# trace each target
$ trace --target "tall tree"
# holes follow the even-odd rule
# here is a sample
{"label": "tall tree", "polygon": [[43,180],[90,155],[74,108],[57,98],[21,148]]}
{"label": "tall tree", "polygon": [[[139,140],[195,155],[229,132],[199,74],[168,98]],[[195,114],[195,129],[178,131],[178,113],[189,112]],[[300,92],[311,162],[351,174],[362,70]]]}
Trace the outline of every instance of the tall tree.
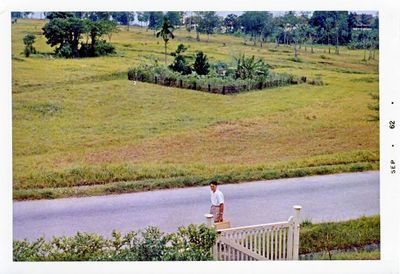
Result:
{"label": "tall tree", "polygon": [[156,35],[156,30],[162,27],[163,23],[163,19],[164,17],[163,12],[149,12],[149,21],[148,28],[153,30],[154,31],[154,35]]}
{"label": "tall tree", "polygon": [[142,27],[144,22],[146,24],[148,22],[149,18],[149,13],[147,12],[137,12],[137,18],[141,25]]}
{"label": "tall tree", "polygon": [[200,20],[197,29],[198,32],[207,34],[207,43],[209,40],[209,36],[214,33],[215,29],[220,26],[220,19],[216,13],[217,12],[212,11],[209,11],[205,12],[201,12],[197,13],[200,15]]}
{"label": "tall tree", "polygon": [[261,11],[245,11],[239,18],[241,25],[243,28],[245,33],[249,35],[250,35],[252,41],[254,46],[256,45],[258,39],[261,35],[263,29],[270,16],[270,13]]}
{"label": "tall tree", "polygon": [[174,26],[175,28],[179,27],[182,23],[183,12],[173,11],[168,11],[165,16],[166,16],[170,24]]}
{"label": "tall tree", "polygon": [[163,22],[161,29],[156,35],[158,37],[162,37],[163,41],[164,41],[165,51],[165,64],[167,64],[167,44],[170,39],[174,39],[174,33],[173,35],[174,28],[168,21],[167,17],[164,17]]}
{"label": "tall tree", "polygon": [[79,57],[79,50],[78,52],[79,41],[83,33],[87,31],[87,27],[84,21],[78,18],[74,17],[69,17],[67,18],[55,18],[51,20],[43,27],[43,31],[44,35],[47,39],[47,43],[52,46],[60,45],[56,49],[56,54],[67,57]]}
{"label": "tall tree", "polygon": [[238,16],[235,14],[229,14],[225,17],[224,21],[224,25],[227,33],[233,33],[237,31],[240,27],[240,22],[239,24]]}

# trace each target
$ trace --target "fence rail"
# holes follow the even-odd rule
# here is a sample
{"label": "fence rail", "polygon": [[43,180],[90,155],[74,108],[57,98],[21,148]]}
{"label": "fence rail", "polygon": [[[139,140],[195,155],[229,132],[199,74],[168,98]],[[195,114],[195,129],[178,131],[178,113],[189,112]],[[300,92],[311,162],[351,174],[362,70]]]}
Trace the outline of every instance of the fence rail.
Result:
{"label": "fence rail", "polygon": [[245,226],[218,230],[218,238],[213,250],[214,259],[223,261],[242,260],[297,260],[299,249],[299,222],[301,206],[294,206],[297,215],[289,217],[288,221],[250,226]]}

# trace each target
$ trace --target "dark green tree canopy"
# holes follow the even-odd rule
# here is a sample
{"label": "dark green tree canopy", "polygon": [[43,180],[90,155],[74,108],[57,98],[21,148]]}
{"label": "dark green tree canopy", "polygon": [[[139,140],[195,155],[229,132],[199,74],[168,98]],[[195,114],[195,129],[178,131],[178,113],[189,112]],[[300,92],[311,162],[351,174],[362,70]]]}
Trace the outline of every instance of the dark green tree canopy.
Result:
{"label": "dark green tree canopy", "polygon": [[206,75],[209,73],[209,69],[210,65],[209,65],[207,56],[201,51],[196,54],[195,61],[193,67],[197,74],[202,75]]}
{"label": "dark green tree canopy", "polygon": [[[109,33],[115,30],[116,24],[115,22],[103,20],[101,21],[92,21],[88,19],[82,19],[75,17],[68,17],[64,18],[56,17],[48,22],[43,28],[43,33],[47,40],[47,42],[51,47],[58,46],[55,50],[57,55],[69,58],[97,56],[96,52],[97,43],[99,43],[98,38],[105,34]],[[106,52],[111,54],[114,50],[111,44],[106,45],[104,40],[101,44],[103,48],[107,48]],[[91,39],[90,44],[81,43],[82,34],[87,34]]]}

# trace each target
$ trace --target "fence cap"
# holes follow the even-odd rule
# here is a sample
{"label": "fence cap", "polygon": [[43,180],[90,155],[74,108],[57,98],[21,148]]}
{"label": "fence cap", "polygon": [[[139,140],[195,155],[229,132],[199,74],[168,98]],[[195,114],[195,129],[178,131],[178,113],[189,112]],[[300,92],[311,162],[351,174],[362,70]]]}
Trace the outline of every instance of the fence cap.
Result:
{"label": "fence cap", "polygon": [[214,216],[211,214],[205,214],[204,216],[207,218],[212,218]]}
{"label": "fence cap", "polygon": [[295,205],[292,207],[296,210],[301,210],[302,208],[302,206],[300,205]]}

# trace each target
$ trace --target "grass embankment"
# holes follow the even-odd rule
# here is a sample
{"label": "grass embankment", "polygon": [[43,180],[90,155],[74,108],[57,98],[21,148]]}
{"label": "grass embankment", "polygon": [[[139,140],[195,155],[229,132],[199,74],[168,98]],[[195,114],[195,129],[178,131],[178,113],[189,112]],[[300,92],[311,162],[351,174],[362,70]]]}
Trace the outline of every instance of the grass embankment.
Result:
{"label": "grass embankment", "polygon": [[377,252],[366,255],[367,251],[361,251],[348,253],[339,253],[331,254],[331,250],[348,250],[354,248],[359,248],[367,245],[380,243],[380,216],[374,216],[370,217],[363,217],[358,219],[340,222],[333,222],[317,224],[302,224],[300,231],[300,236],[299,253],[302,254],[320,252],[326,252],[326,255],[322,255],[321,259],[329,258],[344,259],[359,258],[364,255],[368,258],[375,257]]}
{"label": "grass embankment", "polygon": [[[20,20],[12,25],[13,79],[13,186],[15,199],[52,198],[76,195],[88,195],[201,185],[209,179],[218,179],[221,183],[379,169],[379,124],[369,119],[375,112],[367,107],[374,102],[370,94],[378,94],[378,60],[362,62],[363,52],[341,48],[341,55],[328,54],[325,47],[316,47],[314,55],[301,49],[300,62],[291,62],[292,48],[268,44],[261,48],[242,44],[244,39],[223,35],[213,35],[208,42],[198,42],[183,31],[179,31],[169,45],[169,51],[173,51],[180,42],[190,46],[188,55],[202,49],[212,62],[221,61],[230,62],[238,52],[263,58],[275,71],[313,78],[321,77],[325,86],[312,86],[307,84],[249,92],[232,96],[225,96],[142,83],[134,84],[126,79],[128,69],[141,63],[164,60],[162,40],[154,37],[151,31],[134,27],[128,32],[124,27],[111,38],[118,52],[115,56],[69,60],[52,58],[51,50],[41,33],[42,20]],[[23,57],[23,36],[31,31],[39,37],[34,45],[40,53],[29,58]],[[170,63],[173,57],[167,56]]]}

